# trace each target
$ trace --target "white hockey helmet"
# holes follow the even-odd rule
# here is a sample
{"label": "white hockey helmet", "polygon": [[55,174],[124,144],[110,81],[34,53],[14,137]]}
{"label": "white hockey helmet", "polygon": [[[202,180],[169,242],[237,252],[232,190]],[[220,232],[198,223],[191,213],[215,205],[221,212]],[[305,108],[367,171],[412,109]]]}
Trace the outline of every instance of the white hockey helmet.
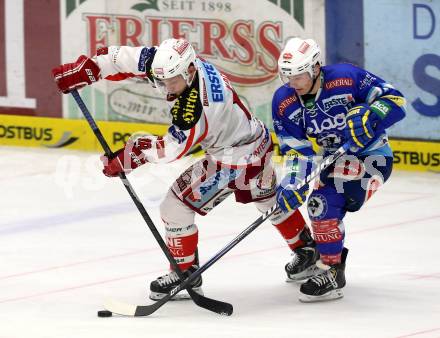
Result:
{"label": "white hockey helmet", "polygon": [[188,67],[193,63],[195,63],[196,58],[196,54],[190,43],[184,39],[177,39],[171,38],[163,41],[157,49],[151,67],[154,78],[160,80],[168,79],[180,75],[184,78],[189,85],[191,81],[188,70]]}
{"label": "white hockey helmet", "polygon": [[295,37],[289,40],[282,51],[278,60],[278,64],[280,76],[283,82],[288,82],[287,76],[288,77],[308,72],[313,80],[314,79],[314,75],[313,71],[316,64],[322,65],[321,51],[319,45],[312,39],[303,39]]}

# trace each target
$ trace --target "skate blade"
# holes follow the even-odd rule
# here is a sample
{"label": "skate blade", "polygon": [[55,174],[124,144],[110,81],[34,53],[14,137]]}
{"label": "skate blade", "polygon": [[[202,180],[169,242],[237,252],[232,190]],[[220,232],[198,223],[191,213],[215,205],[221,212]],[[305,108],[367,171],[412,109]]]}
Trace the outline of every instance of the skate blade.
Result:
{"label": "skate blade", "polygon": [[[172,298],[171,301],[175,301],[191,299],[190,295],[185,291],[183,291],[179,293]],[[149,297],[152,300],[157,301],[168,295],[165,293],[160,293],[151,291]],[[203,296],[204,295],[203,291],[201,287],[196,287],[198,288],[193,288],[194,291]]]}
{"label": "skate blade", "polygon": [[314,265],[297,274],[292,274],[287,276],[286,281],[286,282],[293,283],[301,283],[308,279],[317,275],[323,272],[324,271],[320,269],[315,265]]}
{"label": "skate blade", "polygon": [[328,301],[342,298],[344,295],[342,289],[335,289],[323,295],[319,296],[307,295],[300,292],[299,299],[299,301],[306,303],[319,302]]}

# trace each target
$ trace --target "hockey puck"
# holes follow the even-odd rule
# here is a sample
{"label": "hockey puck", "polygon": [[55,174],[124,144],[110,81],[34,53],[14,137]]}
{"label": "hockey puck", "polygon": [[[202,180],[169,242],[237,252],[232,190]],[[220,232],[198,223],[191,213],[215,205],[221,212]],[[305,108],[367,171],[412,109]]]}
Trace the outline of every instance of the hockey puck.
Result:
{"label": "hockey puck", "polygon": [[107,310],[101,310],[97,312],[98,317],[110,317],[112,316],[112,312]]}

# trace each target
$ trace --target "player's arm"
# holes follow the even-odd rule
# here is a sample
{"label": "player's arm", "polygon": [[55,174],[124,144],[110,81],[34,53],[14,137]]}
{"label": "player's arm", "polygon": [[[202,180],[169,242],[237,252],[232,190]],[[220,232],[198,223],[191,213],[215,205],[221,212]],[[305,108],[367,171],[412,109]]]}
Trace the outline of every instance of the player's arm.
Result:
{"label": "player's arm", "polygon": [[301,120],[297,118],[295,123],[295,111],[290,116],[292,120],[288,117],[279,115],[279,104],[275,95],[272,104],[272,113],[274,128],[275,132],[280,143],[280,150],[283,155],[293,153],[289,155],[284,163],[281,183],[277,186],[277,202],[279,207],[285,212],[297,209],[305,202],[309,187],[306,185],[296,191],[295,186],[304,180],[306,176],[310,174],[313,166],[313,157],[315,154],[311,142],[307,139],[305,131]]}
{"label": "player's arm", "polygon": [[358,69],[355,77],[356,81],[355,85],[356,97],[356,101],[360,103],[351,108],[346,117],[347,126],[346,129],[346,138],[352,141],[352,143],[360,149],[365,148],[374,137],[375,134],[382,132],[405,117],[406,111],[406,100],[401,93],[392,86],[374,75],[364,70]]}
{"label": "player's arm", "polygon": [[[114,157],[110,159],[105,156],[101,157],[104,165],[104,175],[111,177],[117,176],[121,172],[128,173],[140,166],[148,162],[153,163],[162,163],[171,162],[181,158],[190,152],[191,148],[203,141],[208,132],[208,125],[206,117],[203,113],[201,104],[193,115],[193,120],[173,118],[173,123],[164,136],[141,135],[130,139],[124,147],[116,152]],[[180,113],[175,116],[182,116]]]}
{"label": "player's arm", "polygon": [[[386,129],[404,118],[406,114],[406,100],[401,92],[396,89],[390,84],[376,76],[363,70],[362,72],[358,73],[357,80],[357,86],[359,91],[359,95],[363,100],[367,104],[370,106],[371,110],[378,118],[377,128],[381,128]],[[369,85],[365,85],[365,79],[373,79]]]}
{"label": "player's arm", "polygon": [[55,81],[59,89],[64,93],[68,93],[74,89],[78,89],[96,82],[102,79],[117,81],[135,77],[148,77],[151,81],[151,74],[150,70],[152,61],[155,53],[155,47],[110,46],[98,49],[97,54],[91,58],[84,55],[79,56],[75,62],[64,64],[54,68],[52,71]]}
{"label": "player's arm", "polygon": [[156,48],[154,47],[144,47],[114,46],[99,49],[94,59],[101,70],[101,75],[103,79],[114,81],[118,81],[135,77],[149,78],[152,82],[151,65],[155,54]]}
{"label": "player's arm", "polygon": [[283,115],[281,116],[279,112],[280,100],[275,93],[272,103],[272,119],[275,133],[279,141],[281,154],[285,155],[291,152],[297,153],[303,156],[307,157],[315,155],[312,144],[307,138],[303,125],[302,117],[296,115],[302,113],[295,111],[288,116]]}

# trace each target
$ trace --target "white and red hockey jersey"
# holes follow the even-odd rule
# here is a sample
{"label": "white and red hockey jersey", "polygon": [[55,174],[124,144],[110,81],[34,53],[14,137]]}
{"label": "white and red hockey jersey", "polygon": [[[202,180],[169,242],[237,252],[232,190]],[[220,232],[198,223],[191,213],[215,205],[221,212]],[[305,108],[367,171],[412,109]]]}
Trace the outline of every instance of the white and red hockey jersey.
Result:
{"label": "white and red hockey jersey", "polygon": [[[180,158],[190,151],[193,146],[199,144],[213,160],[232,167],[248,165],[259,162],[272,144],[270,134],[262,122],[253,116],[242,103],[226,77],[211,64],[197,57],[195,66],[197,70],[196,76],[191,85],[180,96],[167,99],[172,117],[172,124],[165,136],[142,136],[134,141],[140,144],[145,143],[150,145],[143,150],[146,159],[150,162],[170,162]],[[150,69],[151,62],[146,62],[150,48],[146,47],[111,46],[100,50],[94,58],[101,70],[101,78],[114,81],[135,77],[147,78],[151,80]]]}

